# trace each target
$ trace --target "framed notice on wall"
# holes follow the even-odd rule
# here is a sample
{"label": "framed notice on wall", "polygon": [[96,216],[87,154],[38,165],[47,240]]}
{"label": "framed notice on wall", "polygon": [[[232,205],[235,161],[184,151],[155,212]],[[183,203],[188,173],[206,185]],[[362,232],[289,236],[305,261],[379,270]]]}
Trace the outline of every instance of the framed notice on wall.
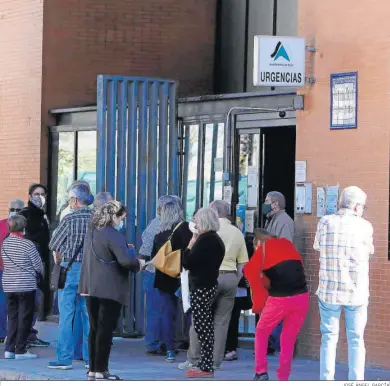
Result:
{"label": "framed notice on wall", "polygon": [[349,73],[345,73],[331,74],[330,81],[330,129],[352,129],[357,128],[358,97],[358,72],[351,72]]}

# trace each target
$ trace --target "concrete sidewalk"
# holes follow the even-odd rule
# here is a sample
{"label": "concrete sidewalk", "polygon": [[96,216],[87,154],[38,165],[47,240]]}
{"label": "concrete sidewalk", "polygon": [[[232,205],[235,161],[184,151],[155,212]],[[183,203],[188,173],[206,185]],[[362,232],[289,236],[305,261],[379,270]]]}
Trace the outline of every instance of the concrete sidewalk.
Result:
{"label": "concrete sidewalk", "polygon": [[[185,353],[180,353],[177,358],[176,363],[170,364],[165,362],[164,357],[151,357],[144,355],[143,340],[127,340],[121,339],[115,340],[111,356],[110,371],[126,380],[187,380],[185,372],[177,369],[177,364],[186,360]],[[73,370],[64,371],[47,369],[46,365],[51,360],[55,359],[55,348],[57,336],[57,325],[52,323],[44,323],[39,325],[40,337],[52,343],[52,347],[45,349],[32,349],[31,351],[38,354],[39,358],[35,360],[23,361],[8,360],[0,359],[0,380],[14,380],[18,379],[39,380],[86,380],[86,372],[83,362],[75,362]],[[251,380],[253,376],[253,350],[240,349],[239,354],[240,359],[234,362],[224,363],[224,369],[215,373],[215,380]],[[291,380],[318,380],[319,368],[319,362],[305,359],[294,359]],[[386,371],[374,369],[366,369],[366,380],[390,380],[390,371]],[[348,371],[346,365],[337,365],[336,380],[346,380]],[[277,357],[269,357],[269,372],[272,379],[276,380]]]}

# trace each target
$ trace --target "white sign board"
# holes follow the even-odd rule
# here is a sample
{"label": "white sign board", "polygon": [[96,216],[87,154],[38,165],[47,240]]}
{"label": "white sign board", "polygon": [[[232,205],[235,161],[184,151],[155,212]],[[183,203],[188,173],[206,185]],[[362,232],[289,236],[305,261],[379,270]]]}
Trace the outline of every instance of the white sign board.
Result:
{"label": "white sign board", "polygon": [[294,37],[268,36],[259,35],[254,37],[254,76],[253,80],[254,86],[280,86],[301,87],[305,85],[305,42],[304,38]]}
{"label": "white sign board", "polygon": [[306,161],[296,161],[295,164],[295,182],[298,183],[305,183],[306,181],[306,175],[307,165]]}

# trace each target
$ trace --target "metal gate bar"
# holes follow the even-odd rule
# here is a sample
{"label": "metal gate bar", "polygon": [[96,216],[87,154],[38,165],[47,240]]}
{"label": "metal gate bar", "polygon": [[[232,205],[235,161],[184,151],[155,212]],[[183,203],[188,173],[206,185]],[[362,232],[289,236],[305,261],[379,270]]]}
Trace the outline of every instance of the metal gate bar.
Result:
{"label": "metal gate bar", "polygon": [[[179,191],[179,174],[178,133],[176,111],[176,82],[171,80],[103,75],[99,75],[97,81],[97,191],[109,191],[119,200],[125,203],[127,208],[126,234],[128,242],[135,244],[138,250],[141,245],[143,232],[149,221],[155,217],[157,196],[168,193],[177,195]],[[129,304],[125,311],[126,319],[123,324],[126,330],[122,333],[144,333],[144,294],[141,275],[132,275]]]}

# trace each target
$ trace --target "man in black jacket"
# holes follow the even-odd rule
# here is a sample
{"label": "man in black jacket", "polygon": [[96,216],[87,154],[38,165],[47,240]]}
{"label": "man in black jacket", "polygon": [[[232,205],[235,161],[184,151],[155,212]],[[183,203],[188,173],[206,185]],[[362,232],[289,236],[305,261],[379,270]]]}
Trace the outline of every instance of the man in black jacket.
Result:
{"label": "man in black jacket", "polygon": [[[50,277],[50,262],[49,243],[50,239],[49,224],[44,208],[46,204],[47,196],[47,188],[41,184],[32,184],[29,189],[29,199],[28,206],[22,210],[19,214],[24,216],[27,220],[25,238],[33,242],[37,249],[41,257],[44,266],[45,276],[45,289],[43,292],[43,308],[44,316],[46,316],[50,309],[50,289],[49,285]],[[37,318],[37,314],[35,314],[31,333],[28,339],[28,347],[48,347],[50,344],[41,340],[37,336],[37,332],[33,327],[35,324]],[[41,294],[38,290],[36,299],[37,307],[39,307],[41,302]]]}

